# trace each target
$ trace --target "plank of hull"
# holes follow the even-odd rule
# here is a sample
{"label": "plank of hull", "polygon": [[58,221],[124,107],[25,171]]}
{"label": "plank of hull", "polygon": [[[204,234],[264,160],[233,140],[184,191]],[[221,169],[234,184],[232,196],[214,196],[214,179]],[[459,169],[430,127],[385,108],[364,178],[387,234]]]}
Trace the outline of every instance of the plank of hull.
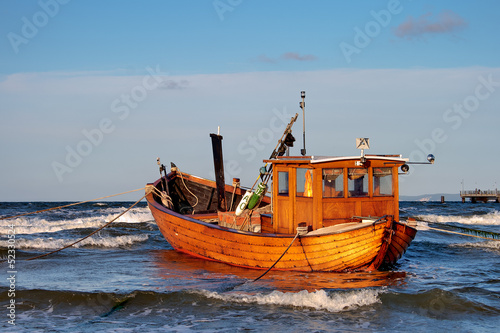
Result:
{"label": "plank of hull", "polygon": [[[357,230],[353,232],[313,237],[304,236],[301,241],[307,256],[309,265],[315,270],[322,271],[339,271],[349,269],[356,269],[369,264],[375,257],[381,245],[384,231],[384,224],[380,224],[374,229],[370,227]],[[318,242],[322,243],[320,246]]]}
{"label": "plank of hull", "polygon": [[417,230],[414,228],[401,223],[394,223],[394,233],[391,240],[387,254],[384,259],[384,263],[392,265],[396,263],[402,256],[406,251],[412,241],[415,237]]}
{"label": "plank of hull", "polygon": [[[237,231],[198,221],[188,216],[184,216],[163,208],[153,200],[151,195],[148,200],[152,212],[163,235],[174,249],[200,257],[239,266],[264,269],[270,267],[281,255],[293,239],[294,235],[280,235],[258,234]],[[275,268],[285,270],[312,271],[340,271],[367,267],[375,258],[384,238],[385,222],[342,233],[316,236],[302,236],[297,239]]]}

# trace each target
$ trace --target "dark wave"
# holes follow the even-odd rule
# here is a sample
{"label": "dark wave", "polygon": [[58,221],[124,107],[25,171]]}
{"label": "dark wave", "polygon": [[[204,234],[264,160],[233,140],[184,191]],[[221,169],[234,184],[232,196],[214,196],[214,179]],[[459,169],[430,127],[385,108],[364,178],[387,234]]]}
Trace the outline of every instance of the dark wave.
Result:
{"label": "dark wave", "polygon": [[[494,317],[500,315],[500,309],[496,308],[478,300],[472,300],[463,293],[463,290],[453,290],[449,291],[436,288],[423,292],[411,294],[403,293],[388,293],[380,295],[383,304],[395,310],[411,313],[426,317],[450,320],[459,320],[466,316],[479,316]],[[482,290],[480,294],[487,295],[491,293],[486,290]]]}
{"label": "dark wave", "polygon": [[[149,307],[161,306],[189,304],[196,300],[199,296],[188,292],[178,291],[180,292],[162,293],[147,291],[135,291],[124,294],[104,292],[59,291],[35,289],[33,290],[17,290],[15,293],[16,307],[19,312],[26,312],[34,310],[38,310],[44,312],[50,312],[51,316],[71,312],[79,312],[85,315],[108,317],[113,313],[126,307],[131,310]],[[0,303],[2,307],[7,306],[11,299],[7,290],[0,294]]]}

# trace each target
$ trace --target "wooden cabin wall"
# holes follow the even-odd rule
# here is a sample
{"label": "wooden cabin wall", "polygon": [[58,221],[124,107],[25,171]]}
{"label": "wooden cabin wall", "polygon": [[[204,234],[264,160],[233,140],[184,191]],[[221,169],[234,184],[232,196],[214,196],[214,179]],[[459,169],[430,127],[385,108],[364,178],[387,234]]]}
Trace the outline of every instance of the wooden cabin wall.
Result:
{"label": "wooden cabin wall", "polygon": [[272,219],[272,215],[270,214],[261,214],[261,232],[264,233],[272,233],[274,232],[273,228]]}
{"label": "wooden cabin wall", "polygon": [[[345,222],[355,216],[359,216],[366,217],[370,216],[375,217],[380,217],[384,215],[393,215],[395,220],[399,220],[399,201],[398,178],[398,165],[392,166],[392,196],[374,195],[373,190],[373,168],[382,167],[387,167],[383,161],[373,161],[368,169],[368,177],[370,180],[368,188],[368,196],[358,197],[349,197],[348,192],[347,169],[355,167],[354,163],[344,168],[344,198],[322,198],[321,207],[321,211],[322,215],[320,224],[324,227]],[[331,168],[322,165],[322,168]],[[335,168],[335,166],[330,167]]]}
{"label": "wooden cabin wall", "polygon": [[[287,196],[278,193],[278,186],[273,186],[274,210],[273,232],[295,234],[298,223],[305,222],[314,230],[336,224],[348,222],[355,216],[371,217],[380,217],[384,215],[393,215],[395,220],[399,220],[398,164],[392,162],[392,196],[374,196],[372,167],[387,168],[386,161],[372,161],[368,173],[369,184],[368,189],[368,196],[358,197],[349,197],[347,174],[349,168],[359,168],[354,161],[343,161],[340,166],[338,162],[333,163],[301,165],[287,164],[277,164],[274,168],[274,179],[278,180],[278,172],[289,172],[288,182],[289,192]],[[344,168],[343,178],[344,196],[339,198],[323,198],[323,186],[322,181],[323,169],[330,168]],[[297,196],[296,189],[297,183],[296,179],[297,169],[307,167],[313,169],[313,197],[303,197]]]}
{"label": "wooden cabin wall", "polygon": [[371,198],[368,197],[364,198],[353,198],[345,199],[345,201],[341,202],[337,199],[329,199],[324,201],[322,206],[323,217],[322,222],[324,227],[345,222],[349,219],[355,216],[360,216],[365,217],[372,216],[380,217],[387,214],[390,215],[395,215],[395,203],[393,197],[383,198]]}

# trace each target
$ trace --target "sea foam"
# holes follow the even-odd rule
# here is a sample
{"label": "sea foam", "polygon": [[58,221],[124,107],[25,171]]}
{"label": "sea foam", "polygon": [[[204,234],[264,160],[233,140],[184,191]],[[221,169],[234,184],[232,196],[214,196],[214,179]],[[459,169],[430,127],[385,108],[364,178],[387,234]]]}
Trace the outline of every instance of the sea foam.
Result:
{"label": "sea foam", "polygon": [[458,244],[454,244],[453,246],[460,247],[465,247],[482,248],[489,251],[496,252],[500,251],[500,241],[496,240],[490,240],[492,241],[485,240],[481,240],[483,241],[474,242],[470,242]]}
{"label": "sea foam", "polygon": [[311,292],[305,290],[295,293],[288,292],[274,291],[268,294],[258,294],[254,295],[234,293],[226,294],[203,290],[194,292],[200,293],[206,297],[217,299],[227,302],[242,303],[254,303],[262,305],[276,305],[298,307],[304,307],[333,312],[338,312],[350,310],[359,307],[374,304],[380,302],[379,295],[381,290],[365,289],[357,290],[329,292],[322,290]]}
{"label": "sea foam", "polygon": [[[26,216],[8,220],[4,220],[0,222],[1,227],[13,225],[15,229],[15,233],[19,235],[23,234],[26,235],[44,233],[51,233],[65,230],[82,229],[96,229],[115,218],[124,210],[117,211],[114,207],[113,209],[106,209],[93,216],[77,217],[70,219],[52,220],[48,220],[42,217],[36,217]],[[148,208],[140,208],[130,210],[118,218],[115,222],[135,224],[136,223],[153,222],[154,220]],[[0,229],[7,230],[5,227]]]}
{"label": "sea foam", "polygon": [[416,219],[428,222],[443,223],[455,222],[463,224],[474,225],[500,225],[500,211],[494,211],[489,213],[480,215],[472,215],[468,216],[460,215],[438,215],[434,214],[424,215],[419,215]]}
{"label": "sea foam", "polygon": [[[146,235],[126,235],[122,236],[110,237],[108,236],[104,237],[92,236],[74,245],[75,248],[86,247],[91,246],[95,247],[110,248],[132,245],[136,243],[146,241],[149,237]],[[50,237],[52,238],[44,238],[26,239],[20,238],[16,239],[16,248],[21,249],[28,249],[49,250],[62,248],[78,240],[76,239],[58,239]],[[9,246],[8,245],[7,241],[0,241],[0,248]]]}

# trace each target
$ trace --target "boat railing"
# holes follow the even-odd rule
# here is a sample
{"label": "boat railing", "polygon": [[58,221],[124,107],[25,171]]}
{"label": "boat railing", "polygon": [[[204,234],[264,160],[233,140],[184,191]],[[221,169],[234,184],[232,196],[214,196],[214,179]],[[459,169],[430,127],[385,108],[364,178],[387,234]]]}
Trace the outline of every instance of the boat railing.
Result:
{"label": "boat railing", "polygon": [[383,220],[387,221],[388,218],[393,218],[393,216],[391,215],[385,215],[377,219],[372,223],[375,224]]}
{"label": "boat railing", "polygon": [[385,215],[380,217],[372,216],[353,216],[354,219],[360,219],[362,223],[363,222],[371,222],[374,224],[375,224],[383,220],[387,220],[388,217],[393,218],[393,215]]}

